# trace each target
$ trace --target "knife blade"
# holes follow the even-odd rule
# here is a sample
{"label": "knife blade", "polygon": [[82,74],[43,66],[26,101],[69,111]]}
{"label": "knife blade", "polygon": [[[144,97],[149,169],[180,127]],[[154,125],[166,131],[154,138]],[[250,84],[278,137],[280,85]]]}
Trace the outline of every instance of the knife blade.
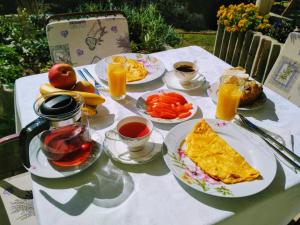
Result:
{"label": "knife blade", "polygon": [[[279,151],[281,151],[280,150],[285,152],[295,160],[299,163],[300,163],[300,157],[297,155],[292,151],[265,132],[260,128],[251,122],[243,116],[240,114],[238,114],[239,117],[242,122],[251,129],[255,131],[264,139],[268,141],[268,144],[270,144],[274,143],[277,147]],[[270,143],[271,142],[273,143]]]}

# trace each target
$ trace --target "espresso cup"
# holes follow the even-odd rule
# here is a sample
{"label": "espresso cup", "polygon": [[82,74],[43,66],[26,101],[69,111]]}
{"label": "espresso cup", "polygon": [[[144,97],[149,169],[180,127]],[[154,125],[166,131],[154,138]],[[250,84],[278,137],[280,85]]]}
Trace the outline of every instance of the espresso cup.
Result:
{"label": "espresso cup", "polygon": [[191,80],[196,76],[198,72],[198,68],[196,64],[192,62],[186,61],[178,61],[180,62],[176,62],[173,66],[175,76],[176,76],[181,84],[188,84],[190,80]]}
{"label": "espresso cup", "polygon": [[105,137],[111,139],[118,141],[121,141],[128,146],[129,151],[138,151],[144,148],[145,145],[148,141],[150,137],[151,133],[153,129],[153,125],[152,122],[142,117],[136,116],[131,116],[123,119],[118,122],[116,128],[105,133]]}

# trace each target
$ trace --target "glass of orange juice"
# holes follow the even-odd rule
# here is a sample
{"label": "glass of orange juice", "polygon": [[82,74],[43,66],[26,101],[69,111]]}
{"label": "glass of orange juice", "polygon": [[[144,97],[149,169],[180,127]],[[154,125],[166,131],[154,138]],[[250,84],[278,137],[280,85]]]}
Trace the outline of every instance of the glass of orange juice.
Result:
{"label": "glass of orange juice", "polygon": [[236,84],[230,84],[222,83],[224,84],[220,84],[218,92],[218,97],[216,113],[216,117],[219,119],[230,121],[231,120],[235,117],[239,103],[241,95],[242,95],[242,90],[240,86]]}
{"label": "glass of orange juice", "polygon": [[122,56],[111,56],[113,57],[108,57],[106,60],[107,66],[106,70],[108,79],[109,92],[112,98],[116,100],[121,100],[125,98],[126,96],[126,80],[127,66],[127,62],[126,57]]}

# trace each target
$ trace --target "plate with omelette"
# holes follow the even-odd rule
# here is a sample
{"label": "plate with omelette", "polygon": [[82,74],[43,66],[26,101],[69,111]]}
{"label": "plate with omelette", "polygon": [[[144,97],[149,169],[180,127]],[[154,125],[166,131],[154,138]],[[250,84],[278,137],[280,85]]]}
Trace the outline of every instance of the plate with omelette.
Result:
{"label": "plate with omelette", "polygon": [[214,103],[217,103],[219,85],[222,83],[234,84],[242,86],[243,92],[240,100],[238,110],[252,110],[257,109],[263,106],[266,102],[267,98],[263,90],[263,85],[253,79],[249,77],[244,68],[240,67],[236,67],[225,70],[221,77],[220,76],[220,81],[213,83],[208,90],[208,94],[212,99]]}
{"label": "plate with omelette", "polygon": [[165,138],[165,144],[168,150],[164,155],[164,159],[167,165],[176,177],[189,186],[201,192],[215,196],[231,198],[238,197],[243,197],[255,194],[263,190],[270,185],[275,176],[277,168],[276,160],[273,154],[268,150],[266,144],[258,137],[234,123],[216,119],[197,119],[184,122],[172,128]]}
{"label": "plate with omelette", "polygon": [[98,74],[99,78],[107,82],[108,81],[106,72],[106,68],[107,64],[105,62],[107,58],[111,58],[111,60],[116,62],[121,59],[125,57],[127,61],[127,65],[128,69],[126,76],[127,81],[127,85],[131,85],[142,84],[152,81],[162,76],[165,71],[165,67],[161,61],[155,57],[146,54],[132,53],[113,55],[103,59],[98,62],[95,67],[96,74]]}

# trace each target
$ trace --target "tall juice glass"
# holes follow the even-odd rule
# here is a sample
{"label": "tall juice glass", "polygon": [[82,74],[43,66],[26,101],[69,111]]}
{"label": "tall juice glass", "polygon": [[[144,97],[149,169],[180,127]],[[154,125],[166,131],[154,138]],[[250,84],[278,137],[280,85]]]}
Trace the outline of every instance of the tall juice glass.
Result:
{"label": "tall juice glass", "polygon": [[241,87],[235,84],[220,84],[218,92],[218,99],[216,113],[216,117],[219,119],[225,120],[229,121],[233,119],[236,114],[242,92]]}
{"label": "tall juice glass", "polygon": [[116,100],[120,100],[125,98],[126,94],[126,75],[127,71],[126,62],[126,58],[121,56],[119,58],[113,57],[107,61],[107,72],[108,80],[109,92],[112,98]]}

